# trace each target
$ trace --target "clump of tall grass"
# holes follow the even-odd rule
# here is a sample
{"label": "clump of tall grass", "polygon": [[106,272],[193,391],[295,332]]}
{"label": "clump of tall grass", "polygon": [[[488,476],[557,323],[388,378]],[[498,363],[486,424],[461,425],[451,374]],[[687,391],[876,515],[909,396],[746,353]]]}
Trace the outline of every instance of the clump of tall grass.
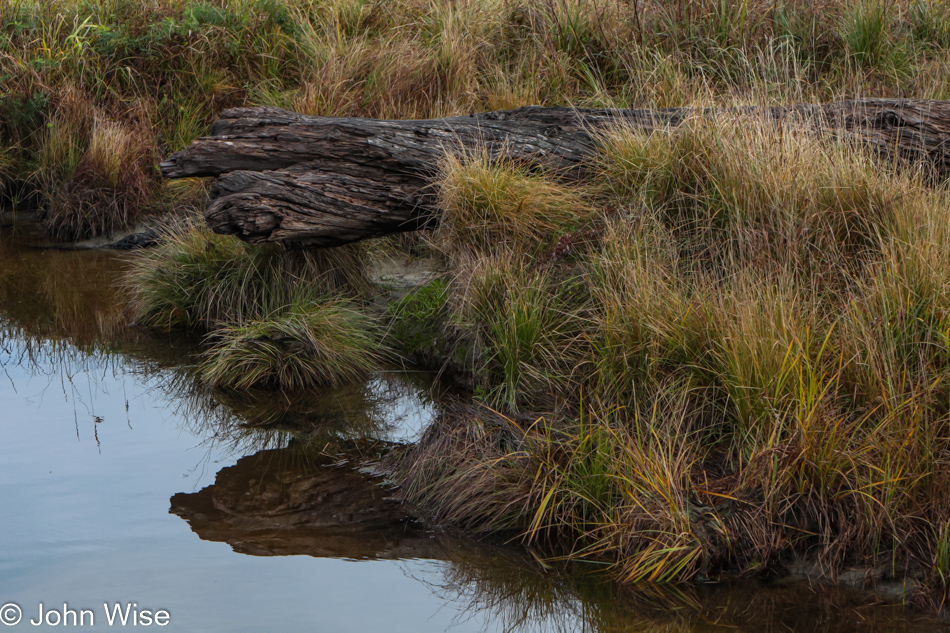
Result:
{"label": "clump of tall grass", "polygon": [[186,224],[183,228],[171,231],[161,245],[135,255],[124,281],[131,297],[130,301],[135,318],[143,324],[166,329],[179,328],[211,330],[223,323],[233,323],[257,319],[290,305],[303,290],[314,296],[340,293],[357,296],[369,287],[359,246],[315,251],[291,252],[274,245],[256,246],[215,234],[197,225]]}
{"label": "clump of tall grass", "polygon": [[606,402],[626,403],[636,396],[643,384],[653,384],[677,368],[687,368],[690,375],[701,379],[701,359],[710,352],[713,328],[708,321],[701,288],[687,282],[681,276],[678,250],[673,236],[656,215],[630,213],[611,218],[607,223],[600,244],[585,261],[586,279],[593,302],[590,311],[590,350],[595,370],[587,387]]}
{"label": "clump of tall grass", "polygon": [[919,0],[910,4],[910,26],[913,37],[918,41],[937,48],[950,49],[950,6],[943,2],[928,0]]}
{"label": "clump of tall grass", "polygon": [[292,303],[276,313],[219,327],[209,334],[209,347],[202,355],[199,368],[200,379],[209,386],[240,390],[255,388],[276,388],[284,390],[299,390],[323,386],[339,386],[363,377],[379,364],[379,339],[369,318],[340,300],[295,298]]}
{"label": "clump of tall grass", "polygon": [[71,176],[58,197],[54,199],[47,223],[47,231],[57,237],[68,240],[109,234],[132,225],[152,201],[157,178],[150,141],[139,137],[139,132],[114,121],[98,120],[94,123],[87,149],[78,160]]}
{"label": "clump of tall grass", "polygon": [[442,212],[436,241],[451,251],[461,252],[470,251],[503,253],[509,251],[529,251],[555,236],[583,223],[590,214],[590,207],[577,190],[561,185],[542,175],[530,172],[529,168],[489,157],[487,152],[479,151],[469,156],[450,154],[445,158],[438,180],[439,205]]}
{"label": "clump of tall grass", "polygon": [[575,372],[583,372],[586,321],[584,315],[586,295],[576,279],[558,275],[556,270],[533,269],[515,257],[496,259],[487,257],[470,263],[466,273],[455,280],[454,293],[456,335],[466,343],[475,384],[485,401],[514,411],[527,402],[538,403],[571,386],[569,376]]}
{"label": "clump of tall grass", "polygon": [[883,57],[887,54],[890,43],[888,39],[889,31],[887,4],[879,0],[862,0],[848,7],[842,19],[841,35],[854,56],[856,61],[860,65],[873,66],[880,65]]}
{"label": "clump of tall grass", "polygon": [[665,399],[629,423],[618,418],[588,418],[586,413],[573,420],[554,417],[507,417],[488,410],[457,409],[432,426],[415,446],[399,457],[395,472],[403,498],[420,509],[432,522],[460,524],[474,531],[518,533],[542,549],[567,539],[567,545],[555,551],[570,551],[569,559],[610,560],[626,580],[670,580],[690,578],[714,552],[704,551],[704,538],[697,530],[701,514],[689,497],[690,472],[702,453],[690,438],[688,404],[684,401],[677,406]]}
{"label": "clump of tall grass", "polygon": [[818,138],[802,127],[746,118],[687,123],[683,128],[647,134],[620,129],[605,134],[585,199],[601,208],[584,248],[539,250],[533,259],[512,245],[457,258],[448,290],[456,336],[469,337],[472,374],[480,380],[478,398],[501,413],[468,410],[450,414],[394,466],[407,499],[432,512],[435,520],[485,531],[513,531],[555,555],[610,563],[624,580],[671,580],[713,576],[721,569],[766,570],[806,551],[831,576],[848,564],[886,565],[893,576],[903,569],[923,568],[921,591],[933,591],[938,603],[946,586],[940,535],[948,516],[950,353],[950,224],[946,188],[905,165],[890,164],[845,138]]}
{"label": "clump of tall grass", "polygon": [[922,187],[922,181],[911,173],[895,177],[869,153],[844,139],[818,140],[792,123],[778,125],[751,115],[737,120],[693,121],[676,130],[651,134],[619,129],[604,136],[597,174],[608,197],[622,204],[640,204],[662,216],[664,225],[692,251],[689,259],[729,271],[740,265],[774,266],[812,276],[822,273],[853,272],[849,267],[862,265],[874,248],[876,237],[894,223],[894,214],[909,192]]}

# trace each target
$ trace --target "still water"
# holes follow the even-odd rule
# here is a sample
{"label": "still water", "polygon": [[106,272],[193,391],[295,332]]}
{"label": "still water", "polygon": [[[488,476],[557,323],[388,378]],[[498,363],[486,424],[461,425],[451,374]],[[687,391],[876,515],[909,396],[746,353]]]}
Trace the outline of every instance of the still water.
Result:
{"label": "still water", "polygon": [[[694,587],[622,589],[591,576],[559,574],[540,565],[516,547],[472,542],[421,528],[389,496],[390,490],[355,465],[394,442],[411,442],[439,410],[431,376],[401,368],[382,369],[359,386],[290,399],[272,395],[241,399],[201,390],[189,372],[193,344],[129,327],[116,284],[122,259],[109,253],[39,251],[23,248],[8,236],[0,236],[0,598],[3,617],[23,616],[10,630],[55,630],[83,621],[86,630],[142,629],[176,631],[428,632],[432,631],[941,631],[946,625],[860,592],[809,588],[805,583],[754,585],[746,581]],[[117,606],[130,619],[108,621]],[[160,613],[165,626],[143,624]]]}

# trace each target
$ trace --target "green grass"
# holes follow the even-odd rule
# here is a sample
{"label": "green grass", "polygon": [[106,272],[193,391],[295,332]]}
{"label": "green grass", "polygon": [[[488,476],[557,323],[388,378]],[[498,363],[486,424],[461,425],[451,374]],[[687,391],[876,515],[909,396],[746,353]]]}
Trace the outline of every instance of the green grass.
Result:
{"label": "green grass", "polygon": [[845,15],[842,20],[841,35],[854,56],[857,63],[863,66],[872,66],[880,64],[886,55],[889,44],[887,40],[888,34],[888,16],[886,3],[875,0],[865,0],[855,4]]}
{"label": "green grass", "polygon": [[[273,104],[319,115],[424,118],[527,105],[670,107],[706,102],[729,103],[738,97],[771,103],[878,95],[947,95],[948,36],[945,3],[922,0],[859,0],[821,5],[723,0],[650,4],[603,1],[466,0],[460,3],[363,0],[161,0],[146,2],[16,0],[0,6],[0,147],[13,155],[12,169],[3,172],[3,200],[46,209],[52,234],[69,239],[108,232],[150,215],[175,212],[153,168],[155,161],[203,134],[224,107]],[[118,182],[105,157],[121,156],[126,169]]]}
{"label": "green grass", "polygon": [[436,279],[414,290],[398,301],[389,306],[386,314],[389,324],[386,335],[393,345],[398,347],[409,356],[431,361],[444,358],[450,355],[444,347],[445,338],[443,328],[448,317],[448,282],[443,279]]}
{"label": "green grass", "polygon": [[209,347],[202,355],[199,370],[201,380],[209,386],[240,390],[267,388],[291,391],[319,387],[343,385],[360,379],[377,366],[381,358],[379,340],[373,322],[354,308],[338,300],[316,300],[307,298],[296,300],[276,313],[264,317],[221,326],[208,335]]}
{"label": "green grass", "polygon": [[124,284],[128,291],[134,317],[142,324],[164,329],[182,328],[210,331],[225,323],[237,323],[257,319],[282,309],[302,296],[316,297],[340,293],[356,297],[369,288],[359,247],[343,247],[324,251],[304,252],[285,251],[278,246],[246,244],[229,237],[217,235],[199,226],[187,224],[171,231],[159,246],[133,256]]}
{"label": "green grass", "polygon": [[576,283],[549,274],[531,271],[524,262],[513,259],[499,260],[486,258],[467,265],[464,295],[456,299],[458,320],[456,326],[470,350],[471,374],[476,377],[475,385],[488,403],[515,411],[526,402],[550,400],[554,393],[569,388],[571,373],[585,371],[580,350],[585,347],[583,312],[584,296],[577,297]]}
{"label": "green grass", "polygon": [[141,324],[164,330],[181,329],[207,332],[197,375],[206,386],[241,391],[260,389],[292,391],[342,385],[362,378],[386,356],[376,321],[362,313],[357,303],[371,285],[365,276],[361,247],[350,246],[315,252],[286,251],[275,245],[256,246],[215,234],[189,222],[168,227],[161,245],[131,256],[123,283],[134,318]]}

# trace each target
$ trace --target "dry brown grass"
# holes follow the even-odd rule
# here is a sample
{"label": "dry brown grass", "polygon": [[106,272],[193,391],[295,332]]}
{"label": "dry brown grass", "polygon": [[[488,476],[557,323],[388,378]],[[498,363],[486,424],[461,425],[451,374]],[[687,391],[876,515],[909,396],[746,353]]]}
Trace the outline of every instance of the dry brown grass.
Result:
{"label": "dry brown grass", "polygon": [[[480,399],[501,413],[471,409],[450,414],[395,466],[406,497],[440,521],[486,531],[512,531],[555,556],[609,562],[621,580],[678,580],[715,575],[724,569],[748,571],[776,568],[791,555],[809,555],[831,578],[848,564],[882,565],[921,580],[919,599],[941,603],[947,584],[946,498],[950,492],[950,317],[948,191],[911,169],[887,164],[844,140],[819,139],[799,128],[749,120],[697,122],[651,135],[619,129],[606,136],[584,199],[604,212],[591,218],[584,247],[544,249],[546,231],[524,232],[520,243],[487,250],[479,240],[510,221],[487,216],[448,290],[458,338],[471,346]],[[459,253],[468,217],[448,214],[441,234]],[[491,195],[503,195],[508,179],[479,180],[496,186]],[[482,174],[482,165],[459,163],[473,178]]]}
{"label": "dry brown grass", "polygon": [[117,230],[129,227],[145,213],[157,189],[157,174],[154,167],[155,157],[149,149],[148,141],[140,137],[139,132],[117,122],[98,119],[94,123],[88,147],[79,160],[71,177],[53,203],[47,225],[48,233],[65,240],[73,240],[110,234]]}
{"label": "dry brown grass", "polygon": [[156,187],[143,194],[149,205],[132,204],[139,186],[103,187],[93,165],[71,180],[90,143],[94,121],[112,121],[137,140],[132,164],[179,149],[204,132],[222,108],[243,105],[279,105],[318,115],[424,118],[527,105],[665,107],[744,100],[771,104],[862,96],[942,97],[948,94],[946,9],[939,2],[786,2],[694,1],[625,3],[618,0],[482,0],[444,1],[278,0],[274,2],[172,1],[132,3],[23,0],[0,8],[8,33],[0,43],[0,69],[6,78],[0,96],[2,144],[15,150],[11,195],[47,207],[59,200],[67,216],[55,230],[77,235],[108,229],[107,212],[91,212],[92,204],[114,210],[120,225],[134,209],[170,205]]}

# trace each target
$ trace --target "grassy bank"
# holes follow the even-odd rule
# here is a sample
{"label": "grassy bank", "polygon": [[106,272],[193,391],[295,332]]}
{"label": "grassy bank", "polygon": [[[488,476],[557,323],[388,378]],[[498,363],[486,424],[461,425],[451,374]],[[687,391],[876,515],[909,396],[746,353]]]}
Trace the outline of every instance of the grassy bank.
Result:
{"label": "grassy bank", "polygon": [[317,115],[423,118],[535,104],[556,104],[666,107],[742,99],[770,103],[888,95],[946,98],[950,96],[948,8],[942,1],[766,2],[642,2],[555,0],[378,1],[370,0],[68,0],[13,0],[0,6],[0,199],[4,206],[44,209],[49,233],[69,240],[101,234],[138,222],[143,216],[167,213],[202,193],[158,182],[155,161],[205,133],[222,108],[247,105],[275,105]]}
{"label": "grassy bank", "polygon": [[[445,309],[428,311],[465,356],[481,407],[459,406],[392,463],[406,499],[433,520],[477,531],[515,534],[555,555],[607,565],[624,581],[715,578],[721,570],[779,572],[795,557],[811,558],[830,577],[853,565],[868,567],[868,578],[917,577],[919,600],[941,606],[947,595],[948,475],[950,471],[950,218],[950,190],[915,173],[880,164],[860,148],[750,119],[698,123],[651,135],[620,129],[604,135],[590,182],[571,188],[509,166],[505,177],[488,178],[482,157],[447,163],[441,183],[447,221],[432,237],[456,268],[442,296]],[[573,205],[574,215],[564,216],[553,198]],[[491,237],[501,229],[510,237],[505,242]],[[542,221],[516,224],[534,213]]]}
{"label": "grassy bank", "polygon": [[[417,445],[391,457],[390,466],[407,499],[434,522],[517,535],[555,555],[607,565],[621,580],[686,580],[730,570],[776,572],[797,555],[814,560],[831,578],[853,563],[874,568],[872,576],[918,577],[917,599],[942,607],[950,584],[950,189],[921,174],[882,163],[847,143],[749,119],[694,122],[649,136],[619,128],[604,135],[585,182],[569,186],[547,174],[473,155],[446,158],[436,189],[446,216],[426,242],[450,269],[445,277],[393,307],[385,323],[367,316],[362,246],[298,254],[238,243],[179,221],[162,247],[139,257],[129,281],[136,318],[152,327],[198,329],[210,336],[202,373],[207,383],[232,388],[334,384],[365,371],[391,345],[452,366],[474,389],[474,400],[448,410]],[[159,183],[154,161],[204,132],[222,108],[274,104],[310,114],[418,118],[528,105],[664,107],[697,104],[782,103],[868,96],[950,98],[950,9],[944,2],[812,2],[426,1],[300,0],[23,2],[0,7],[0,175],[3,205],[45,209],[48,232],[69,239],[103,233],[150,216],[183,216],[204,202],[203,186]]]}

